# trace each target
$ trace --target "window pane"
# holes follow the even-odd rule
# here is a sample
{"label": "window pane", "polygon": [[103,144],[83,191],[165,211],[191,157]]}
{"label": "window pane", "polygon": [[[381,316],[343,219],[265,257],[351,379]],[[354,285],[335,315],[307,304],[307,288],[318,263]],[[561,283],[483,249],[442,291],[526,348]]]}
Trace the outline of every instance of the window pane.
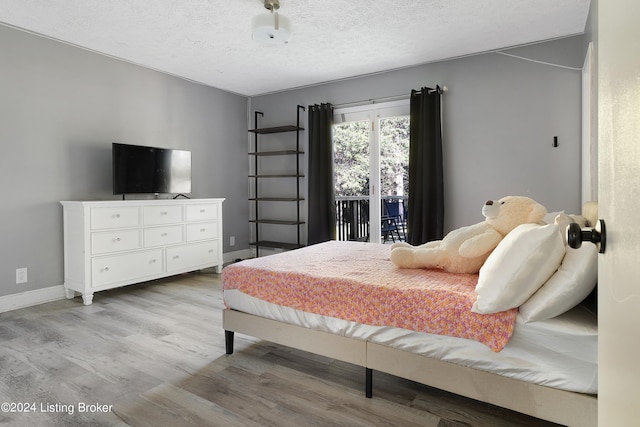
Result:
{"label": "window pane", "polygon": [[380,145],[381,157],[380,162],[381,194],[383,197],[393,195],[408,196],[408,173],[409,151],[409,116],[399,116],[380,119]]}
{"label": "window pane", "polygon": [[369,121],[359,121],[355,122],[344,123],[333,126],[334,156],[335,184],[336,196],[358,196],[369,195]]}

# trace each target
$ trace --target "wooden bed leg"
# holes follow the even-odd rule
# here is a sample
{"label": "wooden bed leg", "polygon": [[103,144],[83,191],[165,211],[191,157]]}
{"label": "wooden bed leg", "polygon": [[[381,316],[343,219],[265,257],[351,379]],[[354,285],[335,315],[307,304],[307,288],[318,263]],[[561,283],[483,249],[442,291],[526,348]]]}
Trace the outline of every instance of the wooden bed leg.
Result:
{"label": "wooden bed leg", "polygon": [[371,398],[372,396],[372,369],[368,368],[366,368],[366,387],[365,394],[367,398]]}
{"label": "wooden bed leg", "polygon": [[233,354],[234,336],[234,332],[232,331],[225,330],[225,342],[226,354],[228,355]]}

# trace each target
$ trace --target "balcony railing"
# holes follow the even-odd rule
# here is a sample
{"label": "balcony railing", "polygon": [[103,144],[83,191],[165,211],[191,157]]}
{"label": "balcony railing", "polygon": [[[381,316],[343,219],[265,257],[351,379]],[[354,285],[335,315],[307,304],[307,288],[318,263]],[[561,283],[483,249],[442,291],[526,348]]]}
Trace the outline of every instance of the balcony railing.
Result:
{"label": "balcony railing", "polygon": [[[370,241],[369,196],[340,196],[335,198],[336,216],[337,231],[336,231],[337,239],[343,241]],[[396,239],[405,240],[406,232],[406,219],[405,209],[407,197],[405,196],[389,195],[380,197],[383,201],[381,211],[382,221],[380,225],[383,242],[389,241],[395,241]],[[389,211],[397,208],[396,212]]]}
{"label": "balcony railing", "polygon": [[343,196],[335,198],[336,210],[337,240],[344,241],[369,241],[370,234],[369,213],[369,196]]}

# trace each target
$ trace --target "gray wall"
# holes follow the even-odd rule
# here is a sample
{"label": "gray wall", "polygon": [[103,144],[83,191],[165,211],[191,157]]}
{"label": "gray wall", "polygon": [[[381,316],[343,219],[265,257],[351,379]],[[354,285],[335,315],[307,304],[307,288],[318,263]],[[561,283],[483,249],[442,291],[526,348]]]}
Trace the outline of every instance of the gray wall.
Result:
{"label": "gray wall", "polygon": [[[112,195],[111,172],[111,142],[117,142],[185,149],[193,151],[193,198],[226,197],[223,207],[225,244],[225,252],[248,247],[246,98],[163,74],[0,25],[0,145],[0,180],[4,198],[0,208],[0,230],[2,253],[0,260],[0,296],[63,284],[63,265],[62,212],[59,200],[92,200],[121,198]],[[28,284],[15,285],[15,269],[26,266],[30,275]],[[229,235],[236,235],[236,247],[227,248]]]}
{"label": "gray wall", "polygon": [[[61,200],[94,200],[119,198],[111,194],[111,141],[193,150],[193,197],[225,197],[225,252],[247,249],[249,240],[247,189],[247,99],[6,27],[0,26],[0,144],[0,181],[6,197],[0,209],[3,256],[0,260],[0,296],[62,284],[63,280]],[[265,112],[262,126],[294,123],[296,106],[329,101],[336,104],[408,94],[412,88],[439,84],[450,87],[444,98],[446,230],[481,221],[480,206],[487,199],[509,194],[529,195],[553,210],[580,211],[580,72],[491,53],[251,98],[251,118],[255,109]],[[585,37],[576,37],[507,51],[533,59],[578,68],[583,65]],[[28,267],[30,283],[15,286],[15,268]],[[554,149],[551,144],[554,135],[559,136],[560,146]],[[228,247],[229,235],[236,236],[236,247]]]}
{"label": "gray wall", "polygon": [[[449,230],[482,221],[481,207],[485,200],[510,195],[526,195],[544,204],[549,211],[564,210],[571,213],[580,212],[581,88],[581,71],[570,68],[582,68],[586,45],[583,35],[504,51],[509,54],[526,57],[537,62],[491,53],[435,63],[369,76],[251,98],[251,110],[265,111],[264,126],[291,122],[294,118],[296,104],[306,105],[330,101],[335,105],[406,94],[423,86],[447,86],[450,90],[443,95],[445,183],[445,228]],[[552,148],[553,136],[558,136],[560,147]],[[556,64],[562,67],[548,65],[540,62]]]}

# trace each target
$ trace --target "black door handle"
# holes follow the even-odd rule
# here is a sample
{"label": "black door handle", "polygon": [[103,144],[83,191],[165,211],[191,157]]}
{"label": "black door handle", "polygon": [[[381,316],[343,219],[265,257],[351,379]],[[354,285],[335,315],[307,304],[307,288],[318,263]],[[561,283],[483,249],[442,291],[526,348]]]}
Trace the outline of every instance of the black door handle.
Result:
{"label": "black door handle", "polygon": [[576,223],[571,223],[567,229],[567,242],[570,247],[576,249],[581,247],[583,241],[591,242],[599,246],[599,253],[604,253],[606,245],[606,229],[604,220],[599,219],[596,224],[595,228],[589,228],[581,229],[580,225]]}

